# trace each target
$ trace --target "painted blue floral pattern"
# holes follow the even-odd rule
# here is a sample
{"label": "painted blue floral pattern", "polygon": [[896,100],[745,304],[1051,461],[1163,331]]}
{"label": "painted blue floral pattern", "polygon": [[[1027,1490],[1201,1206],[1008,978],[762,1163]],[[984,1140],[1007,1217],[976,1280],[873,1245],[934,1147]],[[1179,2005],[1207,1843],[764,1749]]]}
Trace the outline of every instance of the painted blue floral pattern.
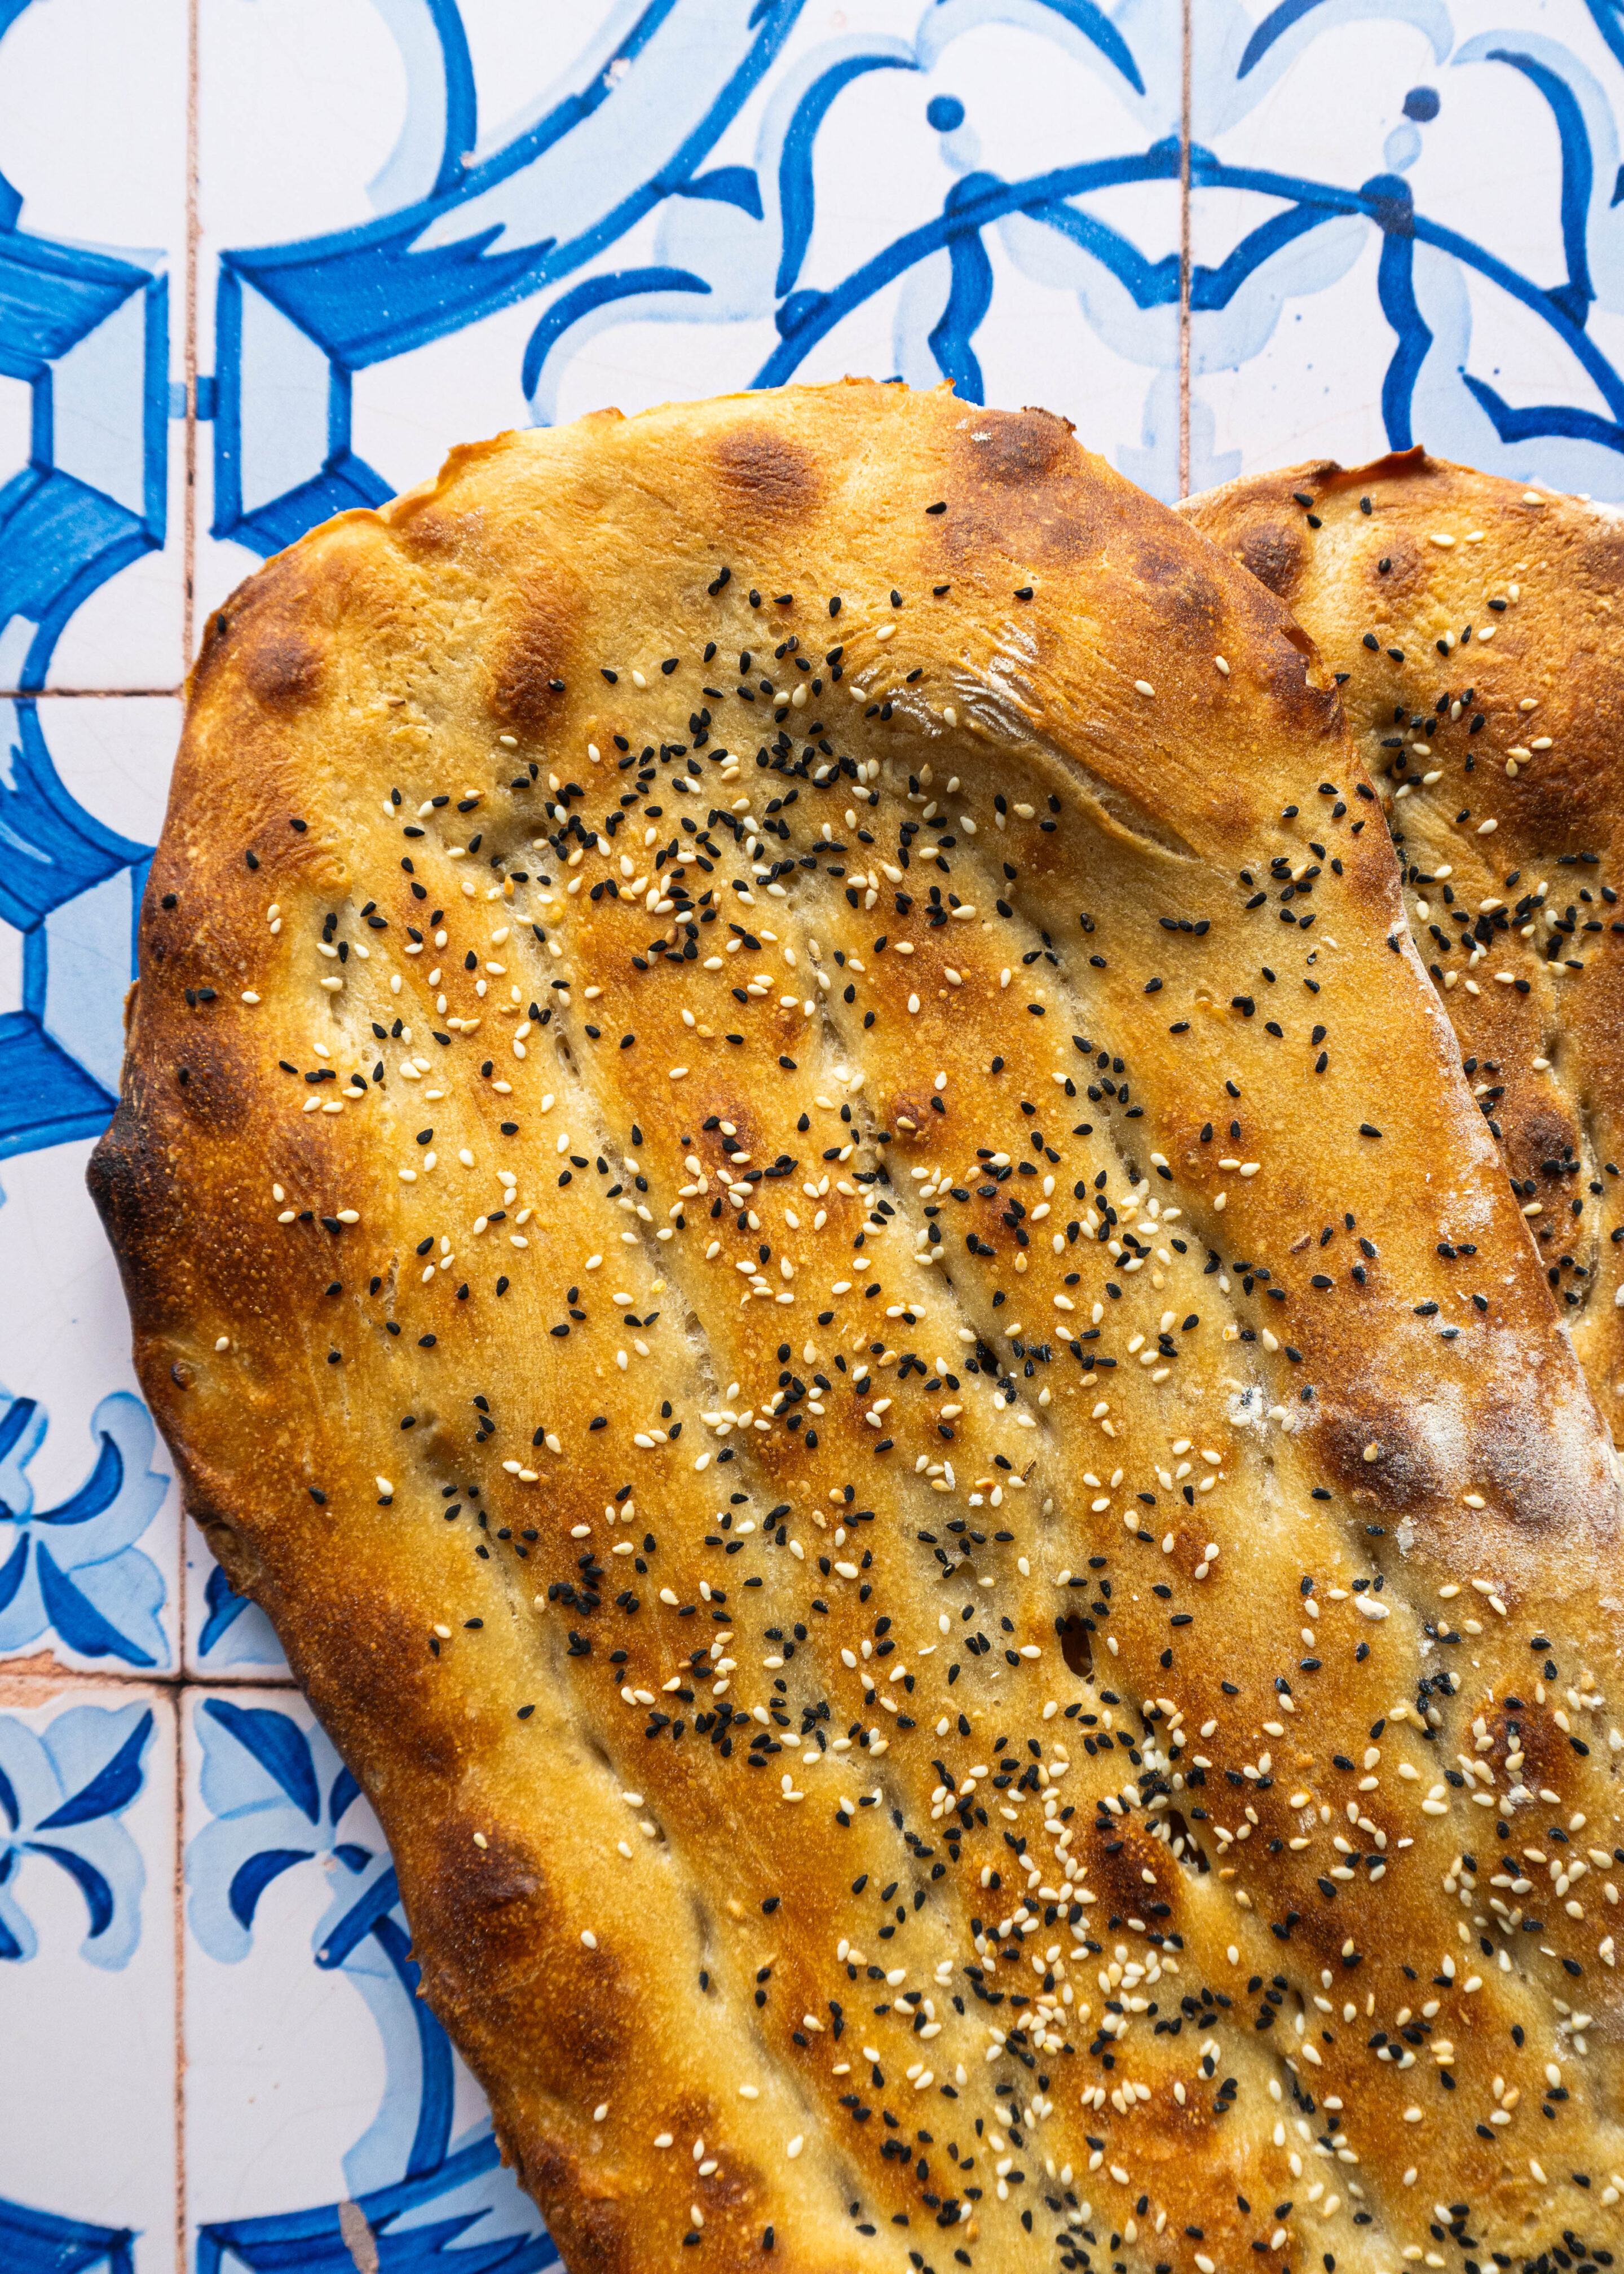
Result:
{"label": "painted blue floral pattern", "polygon": [[163,1576],[135,1543],[147,1529],[168,1493],[168,1480],[151,1466],[155,1431],[144,1404],[129,1392],[116,1391],[100,1402],[92,1419],[97,1454],[89,1474],[79,1488],[52,1508],[37,1508],[27,1469],[45,1437],[48,1417],[33,1398],[11,1398],[0,1389],[0,1655],[17,1652],[51,1630],[79,1654],[147,1668],[169,1663],[169,1647],[157,1615],[167,1596]]}
{"label": "painted blue floral pattern", "polygon": [[0,2244],[8,2274],[133,2274],[132,2233],[55,2215],[0,2199]]}
{"label": "painted blue floral pattern", "polygon": [[[1611,498],[1624,496],[1624,379],[1619,369],[1620,335],[1595,320],[1624,313],[1624,218],[1620,218],[1620,102],[1624,92],[1624,17],[1613,0],[1565,0],[1559,7],[1451,8],[1440,0],[1282,0],[1268,9],[1206,0],[1198,11],[1191,181],[1198,226],[1190,286],[1192,363],[1198,390],[1204,373],[1244,371],[1270,347],[1289,304],[1340,290],[1351,337],[1363,316],[1384,350],[1375,446],[1402,449],[1415,442],[1488,470]],[[1464,116],[1487,173],[1514,118],[1517,135],[1547,133],[1549,152],[1522,234],[1540,245],[1539,260],[1483,230],[1481,199],[1459,200],[1457,184],[1427,154],[1441,114],[1457,136]],[[1352,19],[1366,22],[1369,52],[1391,54],[1392,72],[1378,102],[1350,116],[1340,107],[1313,171],[1278,162],[1271,103],[1299,88],[1304,106],[1323,94],[1326,41]],[[1202,459],[1202,435],[1192,488],[1241,471],[1240,452]],[[1371,304],[1350,279],[1369,248],[1376,253]]]}
{"label": "painted blue floral pattern", "polygon": [[0,1716],[0,1962],[26,1962],[35,1955],[38,1938],[29,1912],[36,1904],[78,1897],[84,1912],[83,1958],[96,1967],[116,1970],[126,1966],[139,1942],[145,1867],[139,1849],[119,1819],[142,1787],[142,1758],[153,1734],[152,1709],[134,1702],[125,1708],[74,1707],[58,1715],[41,1736],[15,1716]]}
{"label": "painted blue floral pattern", "polygon": [[[26,463],[0,470],[0,685],[20,692],[0,701],[0,920],[23,935],[23,1000],[0,1012],[0,1156],[100,1131],[113,1106],[105,1066],[88,1065],[73,1028],[99,1038],[107,1023],[92,1005],[54,1020],[47,1004],[52,931],[104,920],[109,903],[121,904],[127,943],[132,904],[129,871],[143,878],[149,849],[101,822],[68,791],[52,759],[40,709],[26,693],[45,684],[55,647],[69,619],[106,580],[165,540],[169,356],[167,279],[148,265],[36,233],[22,224],[22,198],[0,175],[0,373],[27,386],[32,413]],[[0,36],[23,12],[28,0],[0,0]],[[122,878],[122,887],[72,915],[72,903]]]}
{"label": "painted blue floral pattern", "polygon": [[282,1666],[282,1653],[267,1619],[249,1599],[235,1591],[221,1566],[212,1564],[204,1585],[204,1616],[196,1643],[198,1659],[238,1668]]}
{"label": "painted blue floral pattern", "polygon": [[[362,1890],[382,1891],[384,1914],[396,1899],[387,1855],[361,1801],[360,1789],[319,1728],[304,1728],[290,1712],[211,1696],[197,1707],[196,1727],[203,1749],[200,1788],[210,1818],[191,1842],[186,1861],[192,1930],[205,1950],[224,1962],[237,1962],[249,1954],[259,1901],[274,1880],[291,1869],[331,1858],[342,1868],[335,1886],[335,1924],[350,1916]],[[367,1818],[361,1838],[344,1836],[342,1827],[353,1810]],[[339,1963],[332,1958],[328,1943],[321,1941],[317,1962]]]}
{"label": "painted blue floral pattern", "polygon": [[[225,1963],[239,1962],[250,1953],[261,1899],[285,1873],[315,1867],[328,1871],[331,1900],[314,1933],[313,1962],[322,1969],[343,1969],[373,2013],[388,2059],[388,2077],[379,2116],[342,2159],[353,2216],[365,2216],[390,2273],[447,2262],[455,2274],[524,2274],[555,2263],[556,2252],[531,2213],[520,2233],[475,2234],[493,2207],[489,2181],[500,2162],[488,2120],[453,2142],[454,2059],[445,2034],[420,1999],[394,1869],[355,1780],[320,1729],[278,1708],[212,1696],[196,1709],[202,1750],[201,1795],[210,1818],[190,1842],[185,1861],[191,1928],[203,1949]],[[354,2263],[336,2203],[303,2211],[207,2226],[199,2236],[199,2270],[215,2267],[227,2249],[250,2267],[328,2266],[343,2274]]]}

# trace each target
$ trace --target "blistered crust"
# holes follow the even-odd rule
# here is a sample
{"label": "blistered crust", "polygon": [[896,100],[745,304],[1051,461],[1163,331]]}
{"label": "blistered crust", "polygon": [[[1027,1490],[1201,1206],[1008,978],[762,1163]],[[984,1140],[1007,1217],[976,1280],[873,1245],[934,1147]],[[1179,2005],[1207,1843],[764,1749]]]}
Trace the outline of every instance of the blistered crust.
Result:
{"label": "blistered crust", "polygon": [[1304,636],[1255,579],[1080,449],[1061,421],[856,383],[592,420],[459,451],[435,486],[313,532],[210,618],[147,899],[121,1104],[91,1171],[129,1291],[141,1381],[227,1572],[259,1601],[389,1836],[427,1995],[490,2093],[500,2138],[573,2268],[737,2267],[1064,2266],[1390,2268],[1440,2221],[1509,2254],[1615,2232],[1619,2022],[1611,1934],[1618,1497],[1593,1408],[1404,916],[1380,808]]}

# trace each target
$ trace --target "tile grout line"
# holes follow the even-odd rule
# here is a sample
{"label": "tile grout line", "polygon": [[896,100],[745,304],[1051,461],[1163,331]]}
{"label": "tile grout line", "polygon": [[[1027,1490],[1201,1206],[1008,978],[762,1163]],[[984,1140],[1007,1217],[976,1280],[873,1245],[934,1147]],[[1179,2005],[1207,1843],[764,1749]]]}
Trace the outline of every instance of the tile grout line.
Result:
{"label": "tile grout line", "polygon": [[282,1689],[297,1694],[300,1686],[290,1675],[273,1672],[198,1674],[178,1671],[169,1675],[161,1671],[141,1674],[61,1665],[41,1670],[26,1662],[0,1660],[0,1683],[9,1690],[38,1688],[45,1703],[49,1693],[76,1685],[87,1687],[125,1686],[176,1695],[184,1690],[207,1691],[233,1688]]}
{"label": "tile grout line", "polygon": [[1181,25],[1180,225],[1178,387],[1178,493],[1181,499],[1190,493],[1191,456],[1191,155],[1192,107],[1192,0],[1182,0]]}
{"label": "tile grout line", "polygon": [[185,2106],[187,2034],[186,2029],[186,1959],[184,1938],[184,1856],[186,1810],[184,1728],[190,1687],[187,1679],[187,1521],[184,1505],[179,1509],[177,1532],[177,1682],[173,1700],[176,1736],[176,1780],[172,1910],[175,1980],[174,2002],[174,2093],[177,2274],[186,2274],[189,2254]]}
{"label": "tile grout line", "polygon": [[184,2107],[185,2082],[184,1815],[185,1808],[184,1687],[174,1698],[174,1771],[176,1779],[173,1818],[172,1923],[174,2066],[175,2210],[176,2274],[187,2274],[187,2203]]}
{"label": "tile grout line", "polygon": [[199,194],[199,0],[187,0],[187,81],[184,281],[184,490],[183,548],[184,584],[181,658],[183,676],[189,667],[193,646],[196,555],[196,509],[199,250],[200,232]]}
{"label": "tile grout line", "polygon": [[[177,1668],[180,1678],[174,1700],[176,1774],[173,1876],[175,2223],[176,2274],[188,2274],[188,2237],[184,1901],[184,1834],[186,1811],[184,1729],[187,1698],[186,1521],[183,1508],[177,1526]],[[196,469],[197,465],[199,109],[199,0],[187,0],[184,297],[184,481],[183,553],[182,675],[189,669],[193,643],[196,560]]]}

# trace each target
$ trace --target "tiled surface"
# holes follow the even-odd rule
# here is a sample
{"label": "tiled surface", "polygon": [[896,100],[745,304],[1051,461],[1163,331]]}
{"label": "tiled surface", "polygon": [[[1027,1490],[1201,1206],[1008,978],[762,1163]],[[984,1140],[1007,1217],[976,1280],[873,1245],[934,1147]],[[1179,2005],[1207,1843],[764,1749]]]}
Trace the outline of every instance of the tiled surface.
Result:
{"label": "tiled surface", "polygon": [[5,30],[0,72],[0,258],[5,312],[0,334],[0,588],[10,621],[0,641],[0,685],[118,689],[175,686],[183,670],[184,519],[183,425],[171,418],[170,383],[184,369],[188,87],[186,9],[182,0],[41,0],[0,10]]}
{"label": "tiled surface", "polygon": [[184,1672],[189,1678],[218,1681],[229,1678],[259,1681],[287,1679],[287,1667],[270,1622],[259,1608],[232,1590],[195,1525],[186,1525],[183,1540],[184,1604]]}
{"label": "tiled surface", "polygon": [[[199,356],[217,389],[199,504],[198,606],[215,606],[262,552],[325,511],[373,500],[432,474],[454,440],[615,403],[629,412],[676,395],[858,370],[932,386],[947,372],[986,399],[1041,399],[1071,413],[1093,442],[1169,496],[1177,484],[1177,181],[1181,50],[1177,0],[1147,9],[1134,44],[1101,19],[1093,38],[1029,0],[995,8],[970,0],[921,12],[883,0],[837,8],[709,0],[643,13],[564,0],[465,8],[462,41],[394,43],[366,0],[204,0],[200,15]],[[1141,310],[1118,281],[1124,232],[1152,269]],[[985,233],[950,228],[953,213],[986,208]],[[1107,186],[1126,166],[1138,193]],[[661,174],[689,192],[660,196]]]}
{"label": "tiled surface", "polygon": [[176,1699],[161,1688],[94,1681],[26,1683],[0,1679],[0,2043],[6,2046],[3,2155],[0,2158],[0,2264],[25,2269],[97,2265],[86,2253],[99,2245],[115,2269],[132,2263],[136,2274],[166,2274],[175,2265],[179,2129],[177,2120],[177,1953],[173,1927],[177,1850]]}
{"label": "tiled surface", "polygon": [[424,2263],[433,2260],[447,2219],[463,2222],[470,2248],[502,2244],[502,2274],[524,2274],[555,2261],[539,2219],[498,2164],[482,2099],[420,2000],[387,1852],[371,1811],[297,1692],[281,1688],[183,1692],[185,2218],[204,2268],[214,2252],[250,2270],[320,2263],[336,2247],[363,2264],[369,2227],[376,2265],[383,2244],[391,2267],[419,2263],[407,2237],[418,2234]]}
{"label": "tiled surface", "polygon": [[550,2246],[492,2160],[480,2097],[414,1997],[378,1831],[293,1690],[267,1623],[232,1596],[177,1501],[135,1388],[116,1273],[82,1190],[86,1151],[111,1108],[132,924],[180,721],[174,693],[196,625],[264,555],[331,511],[429,477],[453,440],[588,410],[857,370],[1067,412],[1088,444],[1161,496],[1308,455],[1363,456],[1409,441],[1605,498],[1624,493],[1624,213],[1619,195],[1624,43],[1616,8],[1579,0],[0,0],[0,2264],[236,2274],[249,2267],[540,2266]]}
{"label": "tiled surface", "polygon": [[1261,0],[1199,0],[1192,12],[1189,486],[1195,490],[1252,470],[1333,455],[1348,463],[1413,442],[1492,471],[1617,500],[1623,493],[1624,303],[1620,297],[1619,124],[1624,114],[1624,41],[1616,11],[1558,0],[1394,6],[1380,20],[1336,4],[1274,7]]}
{"label": "tiled surface", "polygon": [[137,1390],[117,1270],[84,1193],[83,1175],[91,1144],[86,1138],[16,1156],[4,1165],[6,1201],[0,1224],[9,1283],[34,1299],[0,1301],[0,1679],[6,1660],[49,1651],[60,1667],[171,1673],[177,1664],[178,1517],[168,1460]]}

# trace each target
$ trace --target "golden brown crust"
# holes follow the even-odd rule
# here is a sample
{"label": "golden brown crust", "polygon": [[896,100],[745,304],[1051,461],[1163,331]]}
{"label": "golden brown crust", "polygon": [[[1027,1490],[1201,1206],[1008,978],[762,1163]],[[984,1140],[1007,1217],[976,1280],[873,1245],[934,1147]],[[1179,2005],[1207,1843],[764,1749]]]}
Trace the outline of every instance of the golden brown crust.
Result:
{"label": "golden brown crust", "polygon": [[1252,579],[1077,447],[1062,422],[858,383],[610,418],[462,450],[425,492],[315,531],[211,620],[147,907],[122,1104],[92,1171],[129,1287],[141,1376],[216,1552],[259,1602],[389,1834],[428,1995],[490,2092],[500,2136],[576,2271],[670,2266],[869,2268],[1382,2269],[1450,2247],[1517,2254],[1617,2235],[1620,2016],[1612,1961],[1619,1498],[1602,1433],[1403,918],[1380,811],[1302,633]]}
{"label": "golden brown crust", "polygon": [[1187,502],[1180,510],[1291,606],[1343,681],[1342,699],[1361,756],[1380,789],[1403,860],[1410,927],[1442,998],[1603,1415],[1617,1436],[1624,1397],[1624,907],[1617,897],[1624,866],[1624,518],[1618,511],[1430,458],[1418,448],[1350,471],[1326,462],[1243,480]]}

